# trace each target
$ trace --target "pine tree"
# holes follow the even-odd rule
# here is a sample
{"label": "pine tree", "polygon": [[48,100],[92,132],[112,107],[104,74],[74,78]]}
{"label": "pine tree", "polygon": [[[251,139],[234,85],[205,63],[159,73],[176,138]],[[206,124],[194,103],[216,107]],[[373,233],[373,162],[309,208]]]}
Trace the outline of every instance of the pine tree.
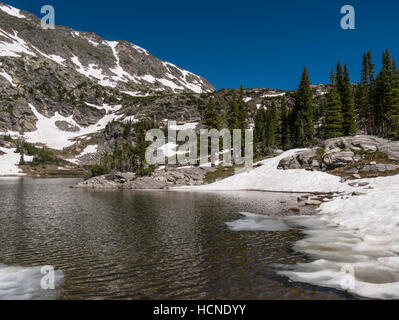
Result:
{"label": "pine tree", "polygon": [[390,55],[388,48],[383,54],[382,69],[378,75],[376,79],[375,92],[375,134],[380,135],[386,136],[389,130],[388,126],[388,117],[391,116],[393,107],[395,103],[395,79],[396,77],[393,68],[393,62]]}
{"label": "pine tree", "polygon": [[206,107],[204,114],[204,123],[208,128],[209,129],[215,129],[220,130],[222,126],[221,123],[221,119],[219,113],[217,112],[214,99],[210,99]]}
{"label": "pine tree", "polygon": [[25,165],[24,155],[25,154],[21,153],[19,163],[19,165]]}
{"label": "pine tree", "polygon": [[369,111],[372,106],[368,103],[367,94],[367,88],[362,85],[358,82],[355,88],[355,92],[354,96],[355,102],[355,108],[358,120],[357,122],[358,124],[358,128],[362,130],[364,134],[368,134],[371,127],[372,127],[369,123],[369,116],[370,118]]}
{"label": "pine tree", "polygon": [[304,68],[298,90],[296,95],[295,103],[293,111],[293,121],[292,126],[293,142],[295,147],[299,147],[308,145],[313,142],[314,136],[313,108],[313,96],[312,91],[310,86],[311,84],[309,78],[308,72],[306,68]]}
{"label": "pine tree", "polygon": [[340,91],[340,96],[342,105],[343,123],[343,134],[346,136],[352,136],[356,135],[356,126],[354,108],[354,103],[352,87],[349,76],[347,65],[345,64],[343,73],[341,86]]}
{"label": "pine tree", "polygon": [[388,130],[387,133],[388,137],[398,140],[399,138],[399,72],[398,67],[394,58],[392,58],[392,73],[393,77],[392,82],[392,104],[390,105],[386,116],[388,124],[387,125]]}
{"label": "pine tree", "polygon": [[248,112],[248,108],[246,103],[244,100],[244,92],[242,84],[240,87],[240,94],[237,102],[238,104],[238,110],[239,126],[238,128],[242,130],[248,129],[248,124],[247,120],[249,115]]}
{"label": "pine tree", "polygon": [[262,107],[257,110],[255,117],[254,140],[254,142],[256,146],[256,152],[258,156],[262,156],[266,154],[267,144],[266,146],[267,135],[267,131],[268,131],[266,123],[266,117],[267,119],[266,110]]}
{"label": "pine tree", "polygon": [[233,92],[230,104],[229,103],[228,118],[228,126],[230,130],[239,129],[240,129],[241,125],[240,121],[241,119],[239,109],[239,103],[237,98],[234,92]]}
{"label": "pine tree", "polygon": [[326,105],[325,116],[323,120],[324,137],[327,139],[342,136],[344,131],[343,128],[343,123],[342,106],[341,99],[337,87],[333,70],[331,72],[331,83],[329,91],[327,95],[327,100]]}
{"label": "pine tree", "polygon": [[281,147],[285,150],[287,150],[291,148],[291,139],[290,120],[290,112],[287,106],[287,103],[285,98],[283,98],[281,104]]}
{"label": "pine tree", "polygon": [[275,147],[277,146],[276,139],[278,128],[278,116],[275,101],[273,101],[271,107],[268,108],[266,112],[266,129],[267,127],[266,143],[268,147]]}
{"label": "pine tree", "polygon": [[374,134],[375,117],[374,100],[373,102],[374,96],[373,95],[375,82],[374,73],[374,64],[372,63],[372,59],[371,52],[369,51],[363,55],[360,84],[357,89],[356,96],[356,108],[358,116],[360,127],[366,134]]}

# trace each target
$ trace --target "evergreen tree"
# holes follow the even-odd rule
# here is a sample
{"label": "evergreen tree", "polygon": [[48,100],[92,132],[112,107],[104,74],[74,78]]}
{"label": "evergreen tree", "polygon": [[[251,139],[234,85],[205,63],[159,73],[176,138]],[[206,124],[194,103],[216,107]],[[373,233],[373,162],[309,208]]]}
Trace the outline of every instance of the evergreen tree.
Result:
{"label": "evergreen tree", "polygon": [[210,99],[206,107],[204,114],[204,123],[208,128],[209,129],[215,129],[220,130],[222,126],[221,123],[221,119],[219,113],[217,112],[214,99]]}
{"label": "evergreen tree", "polygon": [[276,139],[278,128],[278,116],[275,102],[274,100],[269,108],[267,108],[266,115],[266,129],[267,127],[266,143],[268,147],[276,147],[277,143]]}
{"label": "evergreen tree", "polygon": [[24,155],[25,154],[21,153],[19,163],[19,165],[25,165]]}
{"label": "evergreen tree", "polygon": [[230,104],[229,103],[228,118],[228,126],[230,130],[236,129],[240,129],[241,125],[240,120],[241,119],[239,109],[239,102],[234,92],[233,92]]}
{"label": "evergreen tree", "polygon": [[399,138],[399,72],[398,67],[394,58],[392,58],[392,73],[393,77],[392,82],[392,103],[389,107],[388,111],[386,115],[387,123],[387,133],[388,137],[398,140]]}
{"label": "evergreen tree", "polygon": [[278,114],[276,105],[274,100],[271,105],[266,109],[263,107],[258,109],[255,118],[255,128],[254,133],[255,143],[257,147],[257,154],[262,156],[270,153],[270,148],[278,146],[277,136],[279,127]]}
{"label": "evergreen tree", "polygon": [[367,134],[374,134],[375,115],[375,111],[373,101],[373,94],[375,82],[374,75],[374,64],[372,63],[372,59],[371,52],[369,51],[363,55],[360,84],[358,85],[356,95],[356,108],[358,116],[360,128]]}
{"label": "evergreen tree", "polygon": [[306,68],[304,68],[298,90],[296,94],[295,103],[293,111],[293,121],[292,126],[293,142],[295,147],[299,147],[308,145],[313,142],[314,136],[313,107],[313,96],[310,82],[308,72]]}
{"label": "evergreen tree", "polygon": [[347,65],[345,63],[344,70],[342,76],[341,83],[340,92],[339,92],[341,100],[342,105],[343,123],[343,134],[346,136],[352,136],[356,135],[356,126],[354,108],[354,103],[352,87],[350,81]]}
{"label": "evergreen tree", "polygon": [[290,120],[290,112],[287,106],[287,103],[285,98],[283,97],[281,104],[281,146],[283,150],[287,150],[291,148],[291,139]]}
{"label": "evergreen tree", "polygon": [[395,91],[396,83],[396,77],[394,67],[395,67],[392,60],[388,48],[383,54],[382,69],[378,75],[376,79],[375,92],[375,134],[380,135],[386,136],[390,128],[388,128],[389,124],[389,118],[393,116],[394,111],[395,107],[394,108],[396,97],[395,99],[396,89]]}
{"label": "evergreen tree", "polygon": [[255,117],[254,140],[257,155],[260,156],[265,155],[267,152],[267,143],[266,145],[267,137],[267,132],[268,130],[266,122],[267,114],[266,116],[266,111],[263,106],[257,110]]}
{"label": "evergreen tree", "polygon": [[370,110],[372,106],[368,103],[367,94],[367,88],[362,85],[358,82],[355,89],[354,100],[355,98],[355,108],[358,120],[357,122],[358,124],[358,128],[362,130],[364,134],[368,134],[370,129],[372,126],[369,122],[370,115],[369,110]]}
{"label": "evergreen tree", "polygon": [[331,72],[331,83],[329,91],[327,97],[326,107],[324,121],[323,120],[324,137],[327,139],[342,136],[344,131],[343,128],[343,124],[342,105],[340,96],[338,92],[337,86],[336,84],[333,69]]}
{"label": "evergreen tree", "polygon": [[249,116],[248,112],[248,108],[246,103],[244,100],[244,92],[242,84],[240,87],[240,93],[239,98],[237,102],[238,104],[238,114],[239,126],[238,128],[242,130],[248,129],[248,124],[247,120]]}

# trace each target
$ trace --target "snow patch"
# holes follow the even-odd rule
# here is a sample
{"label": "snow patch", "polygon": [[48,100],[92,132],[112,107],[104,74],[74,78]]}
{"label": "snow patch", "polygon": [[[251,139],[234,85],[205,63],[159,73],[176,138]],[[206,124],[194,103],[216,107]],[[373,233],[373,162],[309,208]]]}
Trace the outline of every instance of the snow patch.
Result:
{"label": "snow patch", "polygon": [[10,34],[0,28],[0,36],[4,37],[5,38],[11,42],[0,41],[0,56],[15,57],[20,57],[19,53],[24,53],[29,55],[36,56],[36,54],[30,50],[30,49],[25,41],[19,37],[18,36],[18,32],[14,31],[14,35]]}
{"label": "snow patch", "polygon": [[281,159],[292,156],[307,149],[292,149],[276,157],[259,162],[261,166],[250,171],[241,173],[219,181],[212,184],[195,187],[189,187],[198,190],[258,190],[290,192],[329,192],[352,191],[356,190],[345,183],[340,183],[340,178],[323,172],[313,172],[299,169],[297,170],[278,170],[277,167]]}
{"label": "snow patch", "polygon": [[[54,116],[50,118],[48,118],[39,113],[33,105],[29,104],[33,112],[38,119],[36,124],[37,130],[33,132],[25,132],[25,138],[32,143],[41,143],[46,145],[50,148],[58,150],[61,150],[66,147],[73,145],[75,143],[71,139],[84,135],[86,135],[104,129],[108,122],[119,119],[124,115],[115,115],[113,112],[106,115],[96,124],[86,127],[82,127],[74,120],[72,115],[68,117],[63,116],[56,112]],[[70,125],[78,127],[81,130],[77,132],[68,132],[60,130],[55,123],[58,121],[67,121]],[[109,110],[118,110],[122,107],[119,105],[112,107],[106,105],[102,107]]]}
{"label": "snow patch", "polygon": [[78,58],[79,57],[73,56],[71,59],[74,64],[79,67],[76,70],[76,71],[91,79],[93,78],[97,79],[100,85],[115,88],[116,86],[115,82],[111,81],[107,76],[103,74],[103,70],[100,68],[95,64],[90,64],[86,67],[82,65]]}
{"label": "snow patch", "polygon": [[46,58],[55,62],[60,65],[64,67],[67,67],[64,64],[65,59],[59,56],[55,55],[48,55],[44,53],[37,48],[33,46],[32,46],[36,51]]}
{"label": "snow patch", "polygon": [[6,13],[15,17],[20,18],[26,18],[26,16],[22,14],[20,10],[11,6],[3,4],[0,4],[0,10],[1,10]]}
{"label": "snow patch", "polygon": [[[16,87],[16,84],[14,84],[12,76],[7,73],[3,70],[4,71],[0,72],[0,75],[4,77],[13,87]],[[0,66],[1,68],[2,64],[0,61]]]}
{"label": "snow patch", "polygon": [[[0,176],[21,176],[25,175],[18,166],[20,161],[20,157],[21,157],[19,153],[15,153],[16,149],[15,148],[9,149],[1,147],[0,146],[0,151],[4,153],[2,156],[0,153]],[[33,157],[28,156],[24,156],[25,161],[32,161]]]}
{"label": "snow patch", "polygon": [[85,155],[90,154],[96,153],[98,149],[98,145],[90,145],[86,147],[79,156],[80,157]]}
{"label": "snow patch", "polygon": [[260,97],[262,98],[266,98],[279,97],[284,96],[287,94],[285,93],[268,93],[270,94],[266,94],[262,96]]}
{"label": "snow patch", "polygon": [[175,130],[181,130],[179,131],[188,130],[193,130],[197,127],[199,123],[197,122],[193,123],[186,123],[182,125],[173,125],[169,126],[170,129]]}

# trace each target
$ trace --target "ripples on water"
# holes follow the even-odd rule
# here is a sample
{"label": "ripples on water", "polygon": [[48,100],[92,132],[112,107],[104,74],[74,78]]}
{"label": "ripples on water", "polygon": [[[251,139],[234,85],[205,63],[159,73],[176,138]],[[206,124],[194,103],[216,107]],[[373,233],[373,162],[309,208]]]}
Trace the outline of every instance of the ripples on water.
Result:
{"label": "ripples on water", "polygon": [[100,191],[87,191],[67,188],[77,182],[69,179],[38,180],[26,179],[0,179],[0,265],[0,299],[6,298],[12,287],[13,294],[23,298],[55,298],[30,289],[31,297],[25,296],[26,290],[20,288],[18,278],[21,273],[13,273],[8,289],[1,284],[7,272],[16,266],[24,268],[26,279],[35,284],[39,266],[52,265],[62,272],[63,280],[58,287],[57,296],[62,299],[294,299],[313,298],[322,299],[351,297],[339,291],[293,282],[276,273],[275,264],[283,265],[309,262],[307,255],[292,250],[293,243],[304,238],[299,230],[286,228],[284,223],[271,220],[267,223],[269,230],[255,229],[250,232],[235,232],[225,222],[241,220],[240,212],[254,212],[264,215],[283,216],[288,214],[287,208],[296,204],[296,195],[246,192],[222,193]]}

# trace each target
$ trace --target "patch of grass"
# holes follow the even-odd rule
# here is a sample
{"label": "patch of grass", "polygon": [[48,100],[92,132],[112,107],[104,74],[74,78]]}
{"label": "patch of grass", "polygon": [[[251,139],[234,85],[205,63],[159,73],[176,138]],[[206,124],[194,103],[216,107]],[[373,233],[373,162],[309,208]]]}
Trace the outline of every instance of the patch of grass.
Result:
{"label": "patch of grass", "polygon": [[370,161],[386,160],[388,159],[388,155],[386,153],[379,151],[373,151],[361,150],[357,150],[351,149],[352,152],[356,155],[361,156],[362,159]]}
{"label": "patch of grass", "polygon": [[213,172],[208,172],[204,180],[205,183],[208,184],[215,182],[219,180],[224,179],[233,175],[234,175],[235,171],[235,168],[233,167],[219,167]]}

